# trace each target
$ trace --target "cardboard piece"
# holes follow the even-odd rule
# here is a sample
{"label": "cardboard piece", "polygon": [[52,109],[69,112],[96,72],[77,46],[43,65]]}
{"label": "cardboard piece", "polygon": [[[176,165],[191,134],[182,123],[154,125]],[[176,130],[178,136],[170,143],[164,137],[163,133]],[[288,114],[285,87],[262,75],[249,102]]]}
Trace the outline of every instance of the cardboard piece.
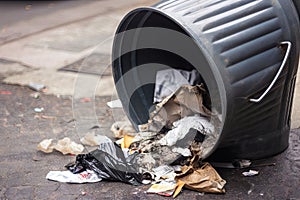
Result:
{"label": "cardboard piece", "polygon": [[226,183],[215,170],[209,163],[205,163],[204,165],[199,168],[195,168],[192,166],[184,166],[181,171],[184,171],[175,178],[176,180],[184,183],[184,187],[193,190],[200,192],[211,193],[225,193],[225,191],[224,187]]}
{"label": "cardboard piece", "polygon": [[207,95],[205,89],[200,85],[195,86],[187,85],[183,85],[175,92],[171,95],[167,97],[161,102],[157,104],[154,111],[150,113],[149,120],[147,124],[141,125],[139,127],[140,131],[145,132],[145,131],[156,132],[160,131],[164,127],[171,128],[173,123],[184,117],[199,114],[202,116],[209,117],[212,115],[211,111],[203,105],[203,96]]}
{"label": "cardboard piece", "polygon": [[204,163],[201,165],[199,164],[199,160],[201,157],[201,153],[200,149],[195,142],[191,146],[192,154],[193,152],[193,157],[191,160],[190,165],[182,167],[182,173],[177,175],[174,179],[179,183],[184,183],[184,187],[188,189],[194,190],[199,192],[210,193],[215,193],[224,194],[225,192],[224,185],[225,187],[226,181],[222,179],[215,169],[208,163]]}

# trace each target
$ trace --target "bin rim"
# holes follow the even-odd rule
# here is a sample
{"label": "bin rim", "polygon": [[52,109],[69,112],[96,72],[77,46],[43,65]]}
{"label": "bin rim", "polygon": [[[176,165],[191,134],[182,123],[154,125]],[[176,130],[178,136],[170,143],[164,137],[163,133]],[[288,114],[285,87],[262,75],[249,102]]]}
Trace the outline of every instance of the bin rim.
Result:
{"label": "bin rim", "polygon": [[[129,20],[131,16],[140,12],[145,11],[157,13],[165,17],[169,20],[175,23],[190,37],[192,38],[200,51],[208,63],[209,65],[217,85],[219,96],[220,94],[221,108],[221,123],[220,127],[219,136],[214,146],[208,154],[203,156],[203,159],[205,159],[215,152],[222,140],[223,136],[222,131],[225,125],[228,110],[227,108],[229,104],[227,96],[226,87],[223,81],[223,79],[220,73],[217,69],[217,65],[207,51],[206,53],[205,49],[209,51],[203,43],[199,38],[199,37],[192,29],[182,22],[174,17],[172,17],[167,13],[160,10],[159,8],[147,6],[143,6],[132,10],[125,15],[120,22],[116,30],[115,35],[122,33],[127,30],[122,30],[123,25]],[[120,56],[119,58],[119,50],[115,47],[121,47],[122,43],[118,42],[115,37],[113,40],[112,53],[112,63],[113,63],[112,67],[115,69],[114,64],[116,60],[119,64]],[[123,88],[125,85],[124,81],[120,80]],[[114,80],[116,81],[115,73],[113,73]],[[119,94],[119,90],[117,87],[116,89]],[[142,26],[136,28],[143,28]],[[125,98],[128,98],[127,94]],[[196,67],[194,68],[198,71]],[[121,99],[122,105],[123,103]]]}

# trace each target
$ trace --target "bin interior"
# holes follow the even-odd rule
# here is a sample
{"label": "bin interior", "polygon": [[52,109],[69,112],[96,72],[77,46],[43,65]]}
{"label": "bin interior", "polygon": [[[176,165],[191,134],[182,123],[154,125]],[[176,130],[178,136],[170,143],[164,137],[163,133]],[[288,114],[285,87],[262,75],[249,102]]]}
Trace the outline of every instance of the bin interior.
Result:
{"label": "bin interior", "polygon": [[[131,72],[128,78],[131,83],[133,80],[135,85],[140,85],[130,97],[130,101],[135,108],[128,111],[135,124],[145,124],[148,120],[149,112],[153,106],[153,100],[155,85],[157,71],[167,69],[179,69],[189,71],[195,69],[199,70],[204,65],[209,66],[209,65],[195,41],[190,37],[186,31],[173,21],[158,13],[154,12],[141,10],[129,17],[127,17],[123,23],[123,27],[120,28],[120,32],[136,29],[136,28],[155,27],[163,28],[176,31],[189,37],[194,42],[191,42],[187,45],[185,41],[170,41],[170,43],[175,43],[180,46],[194,58],[193,60],[199,61],[196,67],[182,56],[168,50],[169,49],[149,48],[138,48],[132,47],[132,49],[136,49],[121,56],[120,63],[121,61],[122,71],[117,78],[129,71]],[[165,42],[171,39],[161,35],[157,34],[156,29],[153,29],[153,34],[149,34],[149,30],[146,34],[141,31],[136,31],[134,38],[135,42],[132,42],[132,45],[144,47],[143,43],[146,42],[149,47],[149,44],[155,47],[157,44]],[[211,99],[209,95],[204,98],[204,103],[206,107],[211,108]],[[206,90],[209,94],[209,89],[205,81],[206,77],[201,77],[204,79],[203,83]],[[144,80],[143,80],[147,75],[147,84],[143,84]],[[146,66],[141,68],[140,67],[142,65]],[[126,84],[126,80],[124,80],[124,84]]]}
{"label": "bin interior", "polygon": [[[113,68],[115,81],[119,96],[122,102],[129,102],[129,107],[123,106],[125,111],[137,131],[138,125],[147,123],[149,118],[149,114],[153,109],[153,102],[156,78],[157,71],[167,69],[179,69],[189,71],[196,69],[201,76],[202,82],[208,94],[204,98],[204,104],[207,108],[216,110],[220,115],[224,112],[220,95],[217,86],[217,81],[213,74],[212,70],[208,61],[200,48],[198,43],[185,30],[182,26],[161,13],[141,9],[130,14],[123,20],[117,32],[118,33],[129,31],[133,31],[133,34],[128,34],[131,36],[122,36],[121,39],[114,44],[114,51],[123,51],[121,49],[130,48],[131,50],[125,53],[119,53],[114,52],[114,58]],[[180,33],[180,35],[184,35],[184,39],[173,38],[170,35],[158,34],[157,29],[153,29],[153,32],[136,30],[138,28],[145,28],[147,27],[153,27],[171,30]],[[156,48],[157,45],[163,43],[178,48],[180,53],[175,53],[172,49],[164,48]],[[203,155],[203,158],[208,157],[215,149],[219,143],[218,139],[208,155]],[[223,122],[222,121],[218,130],[219,139],[221,135],[221,129]],[[127,92],[134,88],[133,92]],[[116,84],[121,81],[121,84]],[[132,47],[125,47],[127,45]],[[212,94],[214,98],[211,98]]]}

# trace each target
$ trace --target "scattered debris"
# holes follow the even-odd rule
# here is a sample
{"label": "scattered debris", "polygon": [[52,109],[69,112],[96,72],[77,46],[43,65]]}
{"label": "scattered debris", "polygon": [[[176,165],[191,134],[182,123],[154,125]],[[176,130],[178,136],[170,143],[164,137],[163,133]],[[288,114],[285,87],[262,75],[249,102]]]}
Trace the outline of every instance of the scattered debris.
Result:
{"label": "scattered debris", "polygon": [[186,149],[191,145],[191,142],[195,140],[202,143],[201,148],[204,155],[208,154],[211,149],[217,141],[218,137],[213,125],[206,118],[198,115],[191,116],[185,117],[173,123],[173,127],[163,138],[158,141],[159,144],[163,146],[169,146],[185,148],[185,153],[181,155],[189,154]]}
{"label": "scattered debris", "polygon": [[[154,184],[148,189],[147,193],[153,193],[165,196],[171,196],[175,197],[185,188],[198,191],[202,195],[205,193],[217,193],[221,194],[225,193],[224,187],[226,182],[209,163],[202,163],[202,159],[212,150],[218,139],[220,120],[218,114],[209,110],[203,103],[203,99],[207,97],[207,93],[202,85],[191,86],[189,85],[184,85],[167,97],[163,97],[167,92],[156,91],[157,98],[164,98],[161,103],[156,104],[154,109],[149,115],[149,119],[147,124],[140,125],[138,134],[129,122],[117,122],[112,125],[111,130],[118,141],[114,143],[108,138],[104,136],[100,136],[93,132],[88,133],[85,137],[81,138],[81,142],[86,145],[95,146],[99,146],[98,149],[87,154],[83,154],[77,155],[75,163],[68,164],[66,168],[75,175],[91,170],[102,180],[120,181],[134,185],[147,184]],[[57,148],[51,140],[42,145],[46,151]],[[112,108],[122,106],[119,100],[108,102],[107,105]],[[184,74],[187,72],[180,72],[188,82],[192,81],[193,74]],[[249,161],[241,161],[238,165],[244,167],[252,163]]]}
{"label": "scattered debris", "polygon": [[90,170],[85,170],[87,171],[82,171],[81,173],[75,174],[69,171],[51,171],[47,174],[46,178],[49,180],[66,183],[80,183],[78,184],[87,183],[93,183],[100,182],[102,179],[98,177],[96,173],[94,171]]}
{"label": "scattered debris", "polygon": [[82,191],[81,194],[83,196],[87,195],[87,192]]}
{"label": "scattered debris", "polygon": [[90,98],[84,98],[80,99],[80,102],[83,103],[87,103],[92,101],[92,99]]}
{"label": "scattered debris", "polygon": [[184,187],[189,188],[187,189],[195,190],[199,192],[212,193],[225,193],[225,191],[224,187],[226,183],[212,167],[209,163],[205,163],[202,167],[195,168],[191,166],[184,166],[182,170],[182,174],[178,175],[175,180],[179,180],[183,182],[184,182]]}
{"label": "scattered debris", "polygon": [[42,84],[36,83],[31,82],[31,83],[28,84],[28,87],[33,90],[39,92],[43,90],[44,89],[46,89],[46,86]]}
{"label": "scattered debris", "polygon": [[36,99],[39,99],[40,97],[40,93],[33,93],[31,94],[30,95],[30,96]]}
{"label": "scattered debris", "polygon": [[64,155],[69,154],[73,154],[77,155],[82,153],[84,149],[84,147],[80,144],[74,143],[76,142],[71,141],[71,139],[67,137],[66,137],[63,139],[58,141],[54,148],[58,151],[64,154]]}
{"label": "scattered debris", "polygon": [[252,183],[249,184],[251,185],[250,188],[247,193],[248,195],[252,193],[255,185]]}
{"label": "scattered debris", "polygon": [[72,154],[77,155],[82,153],[84,149],[84,147],[80,144],[74,143],[76,142],[71,141],[71,139],[66,137],[66,138],[63,139],[58,141],[56,144],[53,140],[54,139],[48,139],[44,140],[38,144],[37,149],[45,153],[52,153],[54,149],[58,151],[65,155],[66,154]]}
{"label": "scattered debris", "polygon": [[[210,122],[205,118],[198,115],[194,115],[196,116],[191,116],[185,117],[173,123],[173,129],[168,132],[159,142],[159,144],[164,145],[171,146],[175,145],[178,141],[185,139],[188,137],[189,141],[193,141],[193,140],[199,132],[196,132],[199,131],[201,135],[202,133],[205,137],[210,135],[214,132],[214,128]],[[196,130],[198,130],[192,132],[189,130],[192,128]],[[190,134],[192,135],[187,135]]]}
{"label": "scattered debris", "polygon": [[168,182],[170,181],[161,181],[160,183],[154,184],[147,190],[147,193],[151,193],[158,194],[160,195],[169,197],[173,195],[177,186],[177,185],[176,181]]}
{"label": "scattered debris", "polygon": [[34,110],[36,113],[40,113],[44,111],[44,108],[34,108]]}
{"label": "scattered debris", "polygon": [[186,157],[190,157],[192,155],[189,149],[188,148],[174,147],[173,149],[172,147],[172,152],[181,154],[182,156]]}
{"label": "scattered debris", "polygon": [[152,168],[154,169],[152,170],[155,177],[154,178],[155,181],[159,181],[162,177],[165,180],[169,178],[173,179],[173,181],[176,175],[173,168],[171,166],[165,165],[163,165],[156,168]]}
{"label": "scattered debris", "polygon": [[199,114],[204,117],[210,117],[212,114],[210,110],[203,105],[203,95],[205,95],[205,89],[200,85],[197,86],[183,85],[175,92],[156,105],[154,111],[150,113],[149,120],[147,124],[141,125],[139,126],[139,130],[143,132],[149,131],[152,132],[159,132],[162,128],[166,127],[167,128],[172,129],[172,124],[177,121],[184,117]]}
{"label": "scattered debris", "polygon": [[199,74],[197,70],[188,71],[182,70],[169,69],[165,70],[162,70],[157,72],[156,76],[156,80],[154,96],[154,101],[152,102],[156,103],[160,102],[164,99],[170,95],[183,85],[194,85],[201,84],[203,81]]}
{"label": "scattered debris", "polygon": [[36,156],[35,154],[32,158],[33,161],[38,162],[36,161],[41,161],[42,159],[42,157],[36,154]]}
{"label": "scattered debris", "polygon": [[57,118],[53,116],[51,116],[37,114],[33,117],[36,119],[41,119],[54,120]]}
{"label": "scattered debris", "polygon": [[199,192],[212,193],[221,193],[221,194],[225,193],[225,191],[224,187],[226,183],[226,181],[220,177],[220,176],[212,166],[208,163],[202,163],[204,164],[199,163],[199,159],[201,159],[201,151],[199,147],[194,142],[191,146],[193,157],[189,165],[186,165],[182,167],[182,173],[177,175],[174,180],[181,181],[179,182],[184,183],[184,187],[189,188],[187,189],[195,190]]}
{"label": "scattered debris", "polygon": [[200,196],[204,196],[206,194],[202,192],[199,192],[198,195]]}
{"label": "scattered debris", "polygon": [[115,144],[108,138],[104,139],[98,149],[87,154],[77,155],[75,164],[70,164],[66,166],[72,173],[76,174],[86,170],[92,170],[97,173],[98,177],[105,180],[120,181],[131,184],[136,185],[140,185],[142,182],[142,175],[139,171],[136,164],[136,154],[133,154],[127,157],[126,158],[122,150],[119,146]]}
{"label": "scattered debris", "polygon": [[107,102],[107,106],[111,108],[122,108],[123,107],[121,102],[120,99],[116,99],[118,100],[112,100],[114,101]]}
{"label": "scattered debris", "polygon": [[122,149],[129,148],[131,144],[132,144],[134,140],[134,136],[125,135],[121,140],[122,140],[121,145],[121,147]]}
{"label": "scattered debris", "polygon": [[37,149],[41,151],[46,153],[50,153],[53,152],[54,147],[53,140],[54,139],[46,139],[44,140],[38,144]]}
{"label": "scattered debris", "polygon": [[247,172],[243,172],[242,174],[244,175],[242,176],[249,177],[255,176],[259,174],[259,171],[254,170],[250,170]]}
{"label": "scattered debris", "polygon": [[56,117],[52,116],[41,115],[42,120],[43,119],[47,119],[52,120],[56,119]]}
{"label": "scattered debris", "polygon": [[123,138],[125,135],[134,136],[136,135],[136,132],[132,125],[131,126],[130,122],[124,121],[120,121],[116,122],[112,125],[111,130],[114,134],[114,137],[118,139]]}
{"label": "scattered debris", "polygon": [[8,91],[0,91],[0,95],[12,95],[12,92]]}
{"label": "scattered debris", "polygon": [[102,142],[104,137],[105,139],[105,136],[100,135],[96,135],[96,133],[94,132],[90,132],[88,133],[82,138],[80,140],[82,144],[90,146],[99,146]]}

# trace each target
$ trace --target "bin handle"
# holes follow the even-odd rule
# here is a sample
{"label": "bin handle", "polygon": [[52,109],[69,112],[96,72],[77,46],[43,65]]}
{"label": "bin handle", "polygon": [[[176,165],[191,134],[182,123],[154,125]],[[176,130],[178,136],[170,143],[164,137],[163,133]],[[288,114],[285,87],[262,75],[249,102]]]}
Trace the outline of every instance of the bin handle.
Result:
{"label": "bin handle", "polygon": [[259,98],[255,99],[250,99],[250,102],[257,103],[261,102],[264,97],[268,94],[278,79],[286,64],[291,51],[292,43],[289,41],[284,41],[279,44],[284,45],[288,45],[287,50],[282,63],[276,75],[273,80],[269,86],[265,91]]}

